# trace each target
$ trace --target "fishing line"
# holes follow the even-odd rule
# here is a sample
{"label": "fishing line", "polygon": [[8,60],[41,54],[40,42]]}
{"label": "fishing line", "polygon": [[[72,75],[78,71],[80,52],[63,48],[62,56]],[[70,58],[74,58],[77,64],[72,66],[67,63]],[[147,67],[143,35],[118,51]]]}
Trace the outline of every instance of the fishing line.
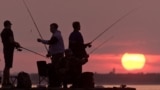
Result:
{"label": "fishing line", "polygon": [[46,58],[47,57],[34,51],[23,47],[21,45],[20,49],[21,48],[28,51],[38,55]]}
{"label": "fishing line", "polygon": [[136,8],[132,10],[125,14],[125,15],[121,17],[107,28],[96,37],[95,36],[95,40],[94,38],[91,42],[92,43],[101,36],[103,35],[101,34],[103,34],[107,31],[111,29],[109,28],[111,28],[119,22],[129,15],[137,9],[138,8]]}
{"label": "fishing line", "polygon": [[100,44],[92,50],[89,54],[91,54],[96,50],[102,46],[104,44],[113,38],[113,36],[110,37],[104,41],[104,42]]}
{"label": "fishing line", "polygon": [[[37,30],[39,35],[42,40],[43,38],[36,23],[31,13],[31,12],[28,7],[25,1],[26,0],[23,0],[23,2],[30,16],[32,20],[34,25],[35,25],[36,29]],[[48,52],[47,46],[44,44],[45,48],[47,51]]]}
{"label": "fishing line", "polygon": [[[115,25],[126,17],[132,13],[139,8],[134,8],[134,9],[130,11],[121,17],[112,24],[102,32],[96,37],[94,37],[96,38],[92,40],[91,43],[92,43],[105,33],[105,32],[109,30]],[[113,38],[113,36],[111,37],[110,38],[106,40],[94,49],[89,53],[91,54],[92,53],[101,46],[112,38]]]}

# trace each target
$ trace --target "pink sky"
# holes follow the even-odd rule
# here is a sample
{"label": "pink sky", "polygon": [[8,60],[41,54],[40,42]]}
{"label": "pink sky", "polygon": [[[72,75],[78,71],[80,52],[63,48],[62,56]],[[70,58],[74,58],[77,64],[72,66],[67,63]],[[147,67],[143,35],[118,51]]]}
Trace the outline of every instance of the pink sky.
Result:
{"label": "pink sky", "polygon": [[[68,37],[72,29],[71,25],[73,21],[77,20],[81,22],[82,29],[81,32],[83,35],[86,42],[92,41],[96,36],[102,32],[122,16],[130,11],[135,8],[140,7],[139,9],[128,16],[118,23],[108,31],[106,32],[94,42],[92,48],[87,49],[88,53],[94,49],[98,45],[111,36],[114,36],[114,38],[110,40],[105,44],[90,55],[89,61],[84,67],[84,71],[91,71],[95,72],[104,73],[110,72],[114,67],[118,73],[123,72],[128,72],[122,67],[121,62],[121,57],[125,52],[144,53],[147,59],[145,67],[141,70],[135,72],[160,72],[160,49],[159,51],[160,43],[159,35],[160,33],[160,11],[159,0],[75,0],[39,0],[26,0],[26,2],[29,7],[39,29],[44,39],[49,39],[51,35],[49,31],[49,23],[55,22],[59,24],[59,28],[62,33],[64,40],[66,49],[68,46]],[[35,41],[39,36],[33,23],[24,5],[22,0],[0,0],[0,12],[1,10],[0,19],[0,29],[3,29],[3,21],[7,19],[11,20],[13,24],[13,30],[15,35],[15,39],[24,47],[45,55],[46,51],[43,45]],[[27,51],[23,50],[22,52],[15,52],[13,72],[25,71],[30,72],[37,72],[36,63],[37,60],[46,60],[49,64],[50,60],[36,55]],[[3,61],[2,44],[0,46],[0,56],[1,60],[0,65],[0,70],[3,70],[4,65]],[[104,58],[99,58],[103,56]]]}

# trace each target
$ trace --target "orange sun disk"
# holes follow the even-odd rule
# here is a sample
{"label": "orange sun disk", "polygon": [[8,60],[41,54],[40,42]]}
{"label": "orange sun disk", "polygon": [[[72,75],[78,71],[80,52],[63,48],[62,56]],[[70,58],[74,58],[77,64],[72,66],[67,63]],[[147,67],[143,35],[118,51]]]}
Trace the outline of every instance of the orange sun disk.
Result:
{"label": "orange sun disk", "polygon": [[136,54],[130,53],[126,53],[122,56],[121,61],[122,65],[125,69],[129,71],[134,70],[139,70],[143,68],[145,64],[146,60],[144,55],[142,54]]}

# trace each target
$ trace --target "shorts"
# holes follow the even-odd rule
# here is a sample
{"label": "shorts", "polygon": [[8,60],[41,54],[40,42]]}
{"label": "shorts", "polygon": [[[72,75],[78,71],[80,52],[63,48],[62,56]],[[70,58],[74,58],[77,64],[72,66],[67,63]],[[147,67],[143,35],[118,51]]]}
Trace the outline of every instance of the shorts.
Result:
{"label": "shorts", "polygon": [[5,63],[5,67],[12,68],[13,62],[13,57],[14,49],[6,49],[8,50],[4,50],[4,55]]}

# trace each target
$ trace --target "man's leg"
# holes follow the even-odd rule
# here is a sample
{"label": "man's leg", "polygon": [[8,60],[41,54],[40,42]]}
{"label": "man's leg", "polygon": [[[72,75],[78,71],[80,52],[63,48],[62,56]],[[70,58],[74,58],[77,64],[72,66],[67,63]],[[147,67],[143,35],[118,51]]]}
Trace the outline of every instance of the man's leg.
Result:
{"label": "man's leg", "polygon": [[13,55],[14,49],[10,49],[12,50],[8,50],[4,51],[5,67],[4,66],[3,77],[3,81],[4,85],[7,84],[7,85],[11,85],[10,80],[10,69],[12,68],[13,60]]}
{"label": "man's leg", "polygon": [[52,64],[52,67],[53,71],[51,72],[54,72],[54,75],[50,76],[52,77],[52,80],[53,82],[52,81],[53,87],[61,87],[61,83],[62,83],[60,75],[58,71],[57,71],[59,67],[60,63],[60,58],[61,60],[64,56],[64,54],[63,53],[59,53],[59,54],[52,55],[52,62],[51,60]]}
{"label": "man's leg", "polygon": [[10,83],[9,77],[10,75],[10,68],[9,67],[5,67],[3,73],[3,83],[1,84],[6,85],[9,83]]}

